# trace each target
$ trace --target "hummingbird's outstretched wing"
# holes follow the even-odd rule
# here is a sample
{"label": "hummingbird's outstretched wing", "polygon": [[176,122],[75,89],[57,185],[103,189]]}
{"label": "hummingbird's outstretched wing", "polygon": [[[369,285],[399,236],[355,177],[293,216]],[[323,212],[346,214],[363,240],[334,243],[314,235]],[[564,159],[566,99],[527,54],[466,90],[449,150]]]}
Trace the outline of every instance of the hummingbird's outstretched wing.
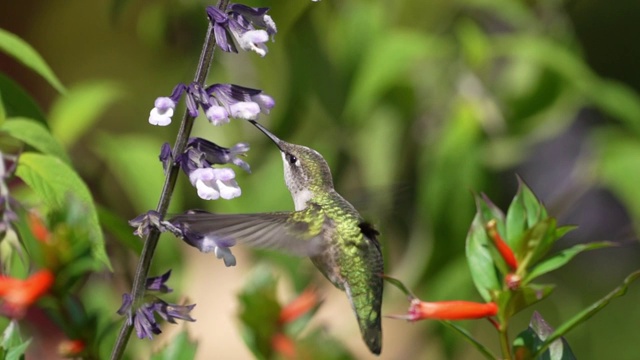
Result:
{"label": "hummingbird's outstretched wing", "polygon": [[291,212],[282,212],[247,214],[219,214],[202,211],[191,211],[171,218],[169,222],[181,229],[189,236],[196,236],[207,237],[225,246],[232,246],[236,244],[242,244],[257,248],[273,249],[300,256],[313,256],[322,251],[322,231],[331,221],[324,213],[320,207],[310,206],[304,210]]}

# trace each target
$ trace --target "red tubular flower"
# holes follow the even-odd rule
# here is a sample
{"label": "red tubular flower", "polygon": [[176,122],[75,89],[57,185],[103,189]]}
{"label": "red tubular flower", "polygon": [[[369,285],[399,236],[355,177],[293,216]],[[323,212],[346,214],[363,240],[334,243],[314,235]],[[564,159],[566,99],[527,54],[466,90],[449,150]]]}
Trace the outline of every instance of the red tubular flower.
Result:
{"label": "red tubular flower", "polygon": [[319,300],[318,294],[311,288],[307,288],[303,293],[290,303],[281,309],[278,321],[280,324],[284,324],[289,323],[308,312],[309,311],[318,304]]}
{"label": "red tubular flower", "polygon": [[0,309],[2,313],[12,318],[21,317],[27,309],[48,291],[54,282],[54,276],[52,272],[48,270],[42,270],[33,274],[27,280],[22,280],[4,276],[0,276],[0,297],[3,301],[2,305]]}
{"label": "red tubular flower", "polygon": [[476,319],[494,316],[498,313],[498,308],[496,304],[492,302],[486,303],[481,303],[466,301],[452,301],[430,302],[425,302],[418,299],[411,300],[408,315],[392,316],[393,318],[405,319],[409,321],[414,321],[426,319],[443,320],[457,320]]}
{"label": "red tubular flower", "polygon": [[487,232],[489,236],[493,241],[497,249],[507,264],[512,270],[516,270],[518,267],[517,261],[513,252],[509,247],[504,241],[498,232],[496,226],[497,224],[495,218],[487,223],[486,228]]}
{"label": "red tubular flower", "polygon": [[308,288],[290,303],[281,309],[278,319],[278,331],[272,336],[271,341],[272,349],[283,357],[288,359],[292,359],[296,358],[296,352],[295,343],[292,338],[286,335],[283,330],[284,325],[288,324],[313,309],[319,302],[319,297],[316,291],[312,288]]}

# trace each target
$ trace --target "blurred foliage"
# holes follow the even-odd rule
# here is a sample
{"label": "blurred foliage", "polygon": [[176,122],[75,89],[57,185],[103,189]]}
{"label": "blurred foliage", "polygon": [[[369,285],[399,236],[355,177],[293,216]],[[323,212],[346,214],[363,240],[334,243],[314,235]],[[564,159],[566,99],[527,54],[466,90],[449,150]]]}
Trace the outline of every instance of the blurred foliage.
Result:
{"label": "blurred foliage", "polygon": [[[581,2],[485,0],[371,2],[367,1],[252,1],[249,6],[269,6],[279,31],[267,57],[217,55],[208,82],[230,82],[262,89],[276,99],[276,108],[261,121],[281,138],[319,150],[331,165],[337,190],[351,200],[370,194],[362,204],[353,203],[381,228],[387,272],[401,279],[420,296],[441,299],[476,296],[464,257],[464,240],[474,215],[473,191],[487,193],[499,206],[506,205],[517,185],[513,174],[518,171],[562,225],[570,219],[586,231],[575,230],[562,247],[604,239],[621,245],[579,258],[558,274],[544,277],[558,286],[555,297],[539,303],[549,323],[561,323],[580,308],[639,266],[640,196],[634,185],[640,177],[640,99],[634,90],[640,87],[636,64],[628,64],[640,51],[633,35],[639,6],[634,0]],[[29,49],[4,46],[13,54],[0,57],[0,96],[4,118],[29,119],[35,136],[38,123],[50,128],[60,146],[37,140],[30,147],[47,155],[26,156],[64,171],[70,163],[86,183],[103,222],[108,222],[107,247],[115,273],[117,293],[128,291],[137,240],[122,236],[122,222],[156,206],[163,175],[157,156],[161,144],[174,138],[176,128],[149,128],[146,119],[156,97],[168,94],[177,82],[190,82],[206,27],[203,2],[160,2],[124,1],[94,2],[51,0],[0,3],[0,28],[20,36],[44,58],[68,90],[63,98],[54,90],[63,88],[40,62],[14,61]],[[231,202],[199,203],[192,188],[179,186],[171,211],[205,207],[218,212],[249,212],[292,209],[291,199],[283,184],[280,156],[253,128],[239,121],[215,130],[204,121],[196,123],[195,133],[227,147],[239,141],[251,141],[251,175],[238,174],[244,196]],[[623,351],[636,341],[632,325],[640,320],[636,307],[640,292],[632,287],[629,296],[566,337],[577,357],[633,359],[634,354]],[[386,335],[382,359],[423,352],[439,358],[474,358],[440,326],[414,326],[400,336]],[[308,262],[277,255],[257,253],[255,261],[267,261],[295,275],[295,287],[299,292],[314,274]],[[153,264],[160,271],[181,266],[182,256],[174,240],[166,237]],[[83,300],[88,308],[106,306],[104,297],[89,296],[103,287],[98,281],[88,283]],[[226,339],[216,337],[211,348],[200,344],[202,359],[218,354]],[[384,313],[403,307],[403,299],[391,294],[385,298]],[[70,176],[58,184],[86,193]],[[350,350],[362,351],[360,342],[348,342]],[[229,288],[212,287],[210,297]],[[360,341],[355,325],[348,337]],[[522,314],[523,329],[530,314]],[[64,160],[60,148],[69,152]]]}

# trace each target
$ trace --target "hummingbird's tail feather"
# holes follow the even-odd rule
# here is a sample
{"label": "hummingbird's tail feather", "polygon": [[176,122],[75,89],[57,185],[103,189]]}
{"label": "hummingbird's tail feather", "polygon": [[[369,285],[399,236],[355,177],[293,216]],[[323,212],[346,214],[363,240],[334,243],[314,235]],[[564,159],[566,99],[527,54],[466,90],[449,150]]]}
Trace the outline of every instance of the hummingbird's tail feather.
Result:
{"label": "hummingbird's tail feather", "polygon": [[359,293],[354,293],[350,287],[345,284],[345,290],[351,303],[353,309],[356,315],[361,334],[364,341],[372,353],[378,355],[381,353],[382,341],[381,314],[381,286],[379,294],[375,291],[366,291]]}

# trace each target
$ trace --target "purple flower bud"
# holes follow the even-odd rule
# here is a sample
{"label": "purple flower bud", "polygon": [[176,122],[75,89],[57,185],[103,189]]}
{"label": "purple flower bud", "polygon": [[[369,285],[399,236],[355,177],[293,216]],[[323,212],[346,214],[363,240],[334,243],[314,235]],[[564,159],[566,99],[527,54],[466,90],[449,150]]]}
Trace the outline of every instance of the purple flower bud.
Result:
{"label": "purple flower bud", "polygon": [[164,274],[160,276],[147,278],[146,281],[146,290],[157,291],[164,293],[168,293],[174,291],[165,284],[169,278],[171,274],[171,269]]}
{"label": "purple flower bud", "polygon": [[144,213],[129,221],[129,225],[135,228],[134,235],[141,237],[146,236],[152,228],[158,228],[160,221],[160,214],[153,210],[151,210],[146,213]]}
{"label": "purple flower bud", "polygon": [[172,160],[172,151],[169,143],[164,143],[161,147],[161,151],[159,156],[159,160],[160,160],[163,166],[163,170],[167,171],[166,170]]}
{"label": "purple flower bud", "polygon": [[275,102],[273,98],[265,94],[261,93],[256,95],[251,96],[251,100],[259,105],[261,112],[266,113],[264,114],[269,114],[271,108],[275,107]]}

